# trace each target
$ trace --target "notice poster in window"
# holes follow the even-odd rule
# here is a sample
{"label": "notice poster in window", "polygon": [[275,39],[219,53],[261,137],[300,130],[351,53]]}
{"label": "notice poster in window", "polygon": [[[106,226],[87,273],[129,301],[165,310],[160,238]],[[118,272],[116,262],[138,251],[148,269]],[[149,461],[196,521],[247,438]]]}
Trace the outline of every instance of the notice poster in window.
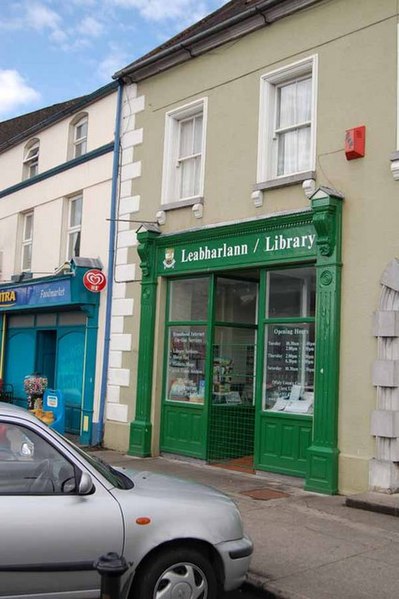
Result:
{"label": "notice poster in window", "polygon": [[293,325],[267,325],[265,368],[265,388],[264,407],[273,411],[291,412],[300,414],[311,413],[313,404],[314,368],[315,345],[314,338],[314,323]]}
{"label": "notice poster in window", "polygon": [[205,390],[205,352],[206,348],[205,341],[205,327],[195,326],[177,326],[171,328],[169,332],[169,343],[167,389],[167,399],[173,401],[181,401],[193,403],[203,403]]}

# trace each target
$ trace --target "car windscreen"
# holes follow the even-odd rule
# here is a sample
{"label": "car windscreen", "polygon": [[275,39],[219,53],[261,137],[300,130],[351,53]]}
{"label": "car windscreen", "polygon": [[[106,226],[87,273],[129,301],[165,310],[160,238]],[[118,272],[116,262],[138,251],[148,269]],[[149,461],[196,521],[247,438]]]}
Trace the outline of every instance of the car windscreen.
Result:
{"label": "car windscreen", "polygon": [[63,442],[70,446],[78,453],[110,483],[117,488],[122,489],[130,489],[134,487],[134,483],[128,476],[111,466],[99,457],[84,451],[64,436],[55,431],[56,434],[62,438]]}

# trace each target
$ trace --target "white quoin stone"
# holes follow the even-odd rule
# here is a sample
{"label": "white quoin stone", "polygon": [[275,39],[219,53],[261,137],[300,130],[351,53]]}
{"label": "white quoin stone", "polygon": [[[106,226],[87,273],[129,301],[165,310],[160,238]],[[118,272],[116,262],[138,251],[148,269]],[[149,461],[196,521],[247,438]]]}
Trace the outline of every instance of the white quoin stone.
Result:
{"label": "white quoin stone", "polygon": [[389,387],[394,387],[399,386],[399,360],[376,360],[373,365],[372,376],[372,383],[374,386]]}
{"label": "white quoin stone", "polygon": [[399,412],[390,410],[374,410],[371,417],[371,434],[378,437],[395,438],[399,437]]}
{"label": "white quoin stone", "polygon": [[130,380],[130,369],[114,368],[109,368],[108,373],[108,380],[110,385],[116,385],[125,387],[129,386]]}
{"label": "white quoin stone", "polygon": [[125,423],[127,422],[128,410],[128,406],[118,403],[108,403],[106,410],[106,416],[108,420],[112,420]]}
{"label": "white quoin stone", "polygon": [[395,337],[399,336],[399,310],[393,310],[391,311],[376,311],[373,316],[373,335],[377,337]]}
{"label": "white quoin stone", "polygon": [[115,272],[115,276],[116,280],[121,281],[134,281],[135,279],[135,264],[125,264],[127,265],[122,265],[116,266]]}
{"label": "white quoin stone", "polygon": [[399,469],[397,465],[388,461],[384,461],[373,458],[369,463],[369,485],[371,490],[388,493],[397,493],[399,490]]}
{"label": "white quoin stone", "polygon": [[108,385],[107,388],[107,402],[115,403],[119,403],[120,399],[120,386]]}
{"label": "white quoin stone", "polygon": [[131,334],[112,334],[110,341],[110,350],[129,351],[131,350],[132,341]]}

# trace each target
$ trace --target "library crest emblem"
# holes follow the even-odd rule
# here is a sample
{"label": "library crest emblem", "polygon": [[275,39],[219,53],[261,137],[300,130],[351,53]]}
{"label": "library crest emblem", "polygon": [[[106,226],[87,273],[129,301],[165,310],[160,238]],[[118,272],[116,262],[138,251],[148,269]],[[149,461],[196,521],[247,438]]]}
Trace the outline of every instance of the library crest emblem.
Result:
{"label": "library crest emblem", "polygon": [[176,262],[174,256],[174,248],[168,248],[166,249],[165,250],[165,257],[163,263],[164,267],[168,269],[173,268],[174,268]]}

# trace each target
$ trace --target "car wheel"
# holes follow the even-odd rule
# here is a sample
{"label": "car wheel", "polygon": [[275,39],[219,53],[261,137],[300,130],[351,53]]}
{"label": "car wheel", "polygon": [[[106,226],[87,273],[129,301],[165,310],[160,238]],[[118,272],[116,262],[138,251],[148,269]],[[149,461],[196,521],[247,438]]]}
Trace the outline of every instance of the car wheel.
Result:
{"label": "car wheel", "polygon": [[173,548],[161,553],[153,559],[150,559],[139,574],[134,584],[132,597],[143,599],[217,599],[217,581],[215,573],[210,562],[202,553],[195,549]]}

